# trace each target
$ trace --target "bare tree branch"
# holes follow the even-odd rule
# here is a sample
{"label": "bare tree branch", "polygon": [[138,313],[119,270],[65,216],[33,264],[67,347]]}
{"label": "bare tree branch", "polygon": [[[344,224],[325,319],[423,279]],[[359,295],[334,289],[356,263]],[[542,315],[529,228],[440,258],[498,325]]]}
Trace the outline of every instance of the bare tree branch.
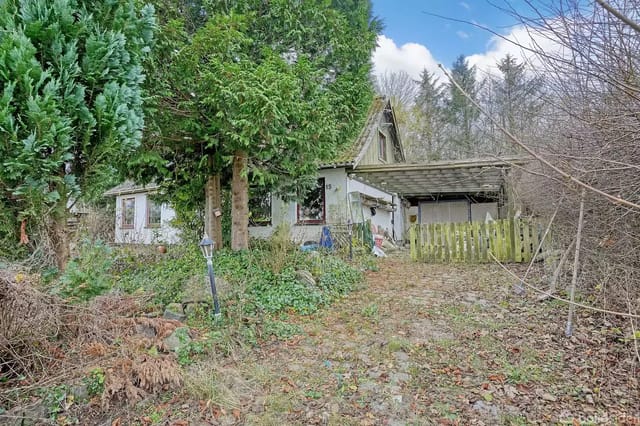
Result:
{"label": "bare tree branch", "polygon": [[637,32],[640,33],[640,25],[639,25],[628,17],[623,14],[613,7],[605,0],[596,0],[599,5],[620,20]]}
{"label": "bare tree branch", "polygon": [[513,135],[496,120],[476,101],[466,92],[443,66],[439,64],[440,68],[454,85],[462,92],[477,109],[485,115],[512,141],[533,157],[560,175],[583,188],[600,195],[615,203],[627,206],[628,207],[640,210],[640,205],[616,196],[610,194],[592,186],[578,179],[554,165],[529,147]]}

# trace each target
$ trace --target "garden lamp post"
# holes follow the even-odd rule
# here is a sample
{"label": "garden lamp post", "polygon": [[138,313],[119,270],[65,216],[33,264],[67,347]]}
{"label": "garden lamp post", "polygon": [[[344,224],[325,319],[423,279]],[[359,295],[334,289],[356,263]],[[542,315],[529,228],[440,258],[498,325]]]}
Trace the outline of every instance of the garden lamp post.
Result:
{"label": "garden lamp post", "polygon": [[212,294],[214,306],[214,316],[216,319],[220,317],[220,307],[217,294],[213,264],[212,260],[213,256],[214,243],[209,237],[206,233],[205,233],[199,245],[203,255],[207,261],[208,273]]}

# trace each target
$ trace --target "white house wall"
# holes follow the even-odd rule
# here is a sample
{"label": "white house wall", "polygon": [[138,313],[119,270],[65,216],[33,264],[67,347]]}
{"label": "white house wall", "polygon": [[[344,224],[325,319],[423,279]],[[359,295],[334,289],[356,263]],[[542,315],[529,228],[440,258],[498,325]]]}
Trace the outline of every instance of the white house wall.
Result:
{"label": "white house wall", "polygon": [[[348,208],[348,193],[355,191],[390,202],[394,202],[392,195],[363,183],[348,177],[345,168],[319,170],[318,177],[325,179],[325,195],[326,225],[346,224],[350,216]],[[291,202],[287,203],[276,197],[272,201],[272,226],[253,226],[248,229],[252,238],[268,238],[280,224],[285,223],[291,224],[291,237],[293,241],[300,243],[306,241],[319,241],[323,225],[296,225],[297,219],[297,202]],[[386,230],[391,233],[393,228],[392,219],[392,213],[376,208],[376,215],[372,216],[369,208],[364,207],[364,220],[371,219],[373,224]],[[401,214],[396,211],[396,235],[402,235],[402,219],[398,220]]]}
{"label": "white house wall", "polygon": [[[122,243],[145,244],[164,243],[173,244],[179,242],[178,230],[174,228],[170,225],[170,221],[175,218],[175,212],[170,206],[165,203],[161,204],[161,225],[158,227],[147,227],[147,193],[137,193],[117,196],[116,200],[115,243]],[[122,217],[123,199],[135,198],[135,207],[134,224],[133,228],[122,228]]]}

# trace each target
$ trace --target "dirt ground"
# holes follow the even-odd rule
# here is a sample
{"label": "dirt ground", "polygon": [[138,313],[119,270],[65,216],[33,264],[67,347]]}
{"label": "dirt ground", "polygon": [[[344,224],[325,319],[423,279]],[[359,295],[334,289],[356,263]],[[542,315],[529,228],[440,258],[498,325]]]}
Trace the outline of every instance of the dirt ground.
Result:
{"label": "dirt ground", "polygon": [[144,415],[134,418],[125,416],[115,419],[116,424],[157,424],[178,425],[195,424],[300,425],[395,425],[602,424],[640,425],[639,368],[631,340],[625,339],[609,321],[614,320],[580,310],[573,338],[564,337],[567,307],[559,301],[536,302],[536,294],[519,294],[512,278],[495,265],[426,265],[395,258],[382,260],[378,272],[368,272],[366,286],[313,316],[288,317],[305,331],[302,335],[196,364],[195,380],[185,382],[185,393],[207,395],[207,400],[189,400],[187,396],[174,394],[163,404],[149,406]]}

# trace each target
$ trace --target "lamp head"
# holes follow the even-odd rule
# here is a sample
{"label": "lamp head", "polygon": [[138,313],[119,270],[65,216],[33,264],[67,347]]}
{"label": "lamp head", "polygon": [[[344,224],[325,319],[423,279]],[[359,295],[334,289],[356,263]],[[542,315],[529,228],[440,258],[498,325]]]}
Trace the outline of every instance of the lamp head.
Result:
{"label": "lamp head", "polygon": [[205,259],[211,259],[213,255],[214,242],[210,239],[208,235],[205,233],[199,245]]}

